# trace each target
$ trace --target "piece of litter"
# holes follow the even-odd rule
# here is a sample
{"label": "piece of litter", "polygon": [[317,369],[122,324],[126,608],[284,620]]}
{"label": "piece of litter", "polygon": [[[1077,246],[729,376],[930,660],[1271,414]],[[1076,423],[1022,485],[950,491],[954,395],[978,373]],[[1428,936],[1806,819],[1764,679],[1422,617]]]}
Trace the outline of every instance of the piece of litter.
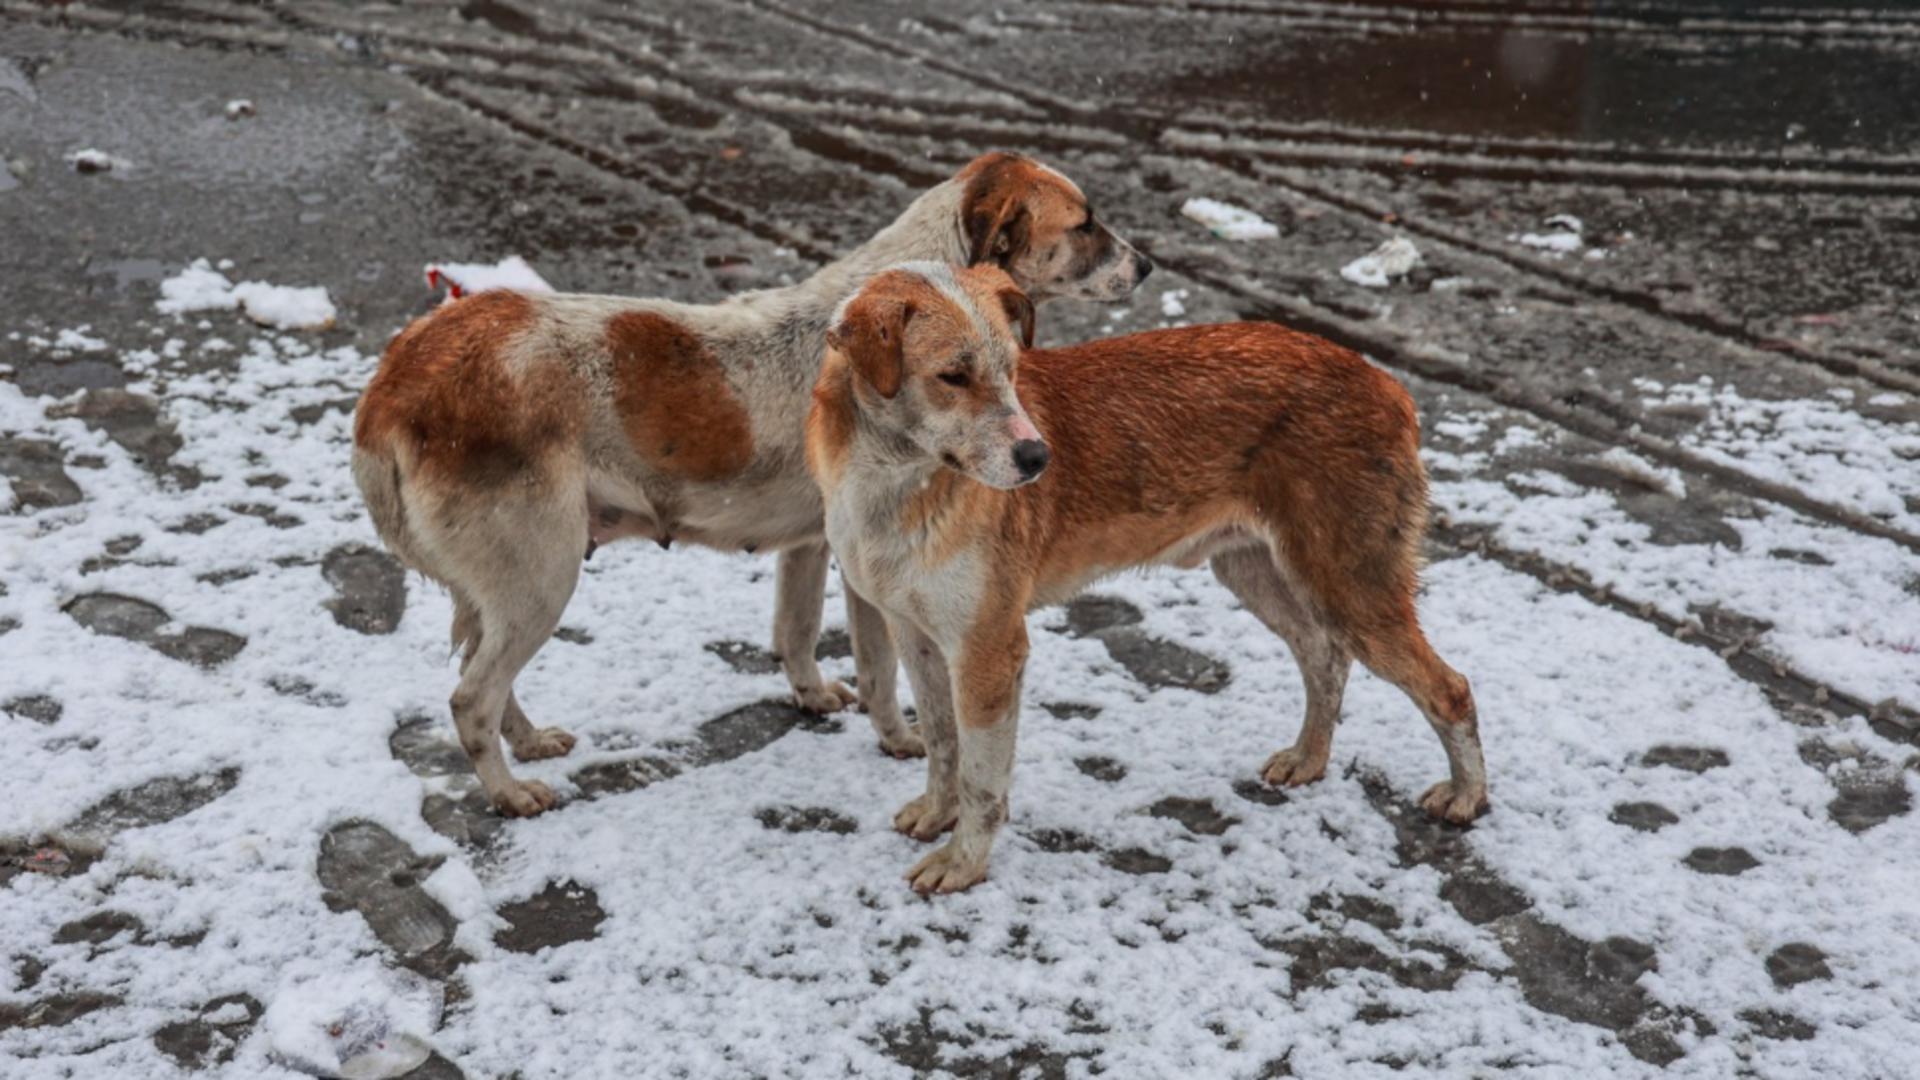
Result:
{"label": "piece of litter", "polygon": [[549,292],[556,291],[521,256],[513,255],[493,264],[432,263],[424,267],[429,288],[438,289],[444,281],[448,289],[450,299],[458,299],[466,294],[495,289],[513,289],[531,292]]}
{"label": "piece of litter", "polygon": [[87,148],[68,154],[65,159],[81,174],[90,174],[110,171],[120,162],[106,153],[97,149]]}
{"label": "piece of litter", "polygon": [[1580,235],[1567,232],[1554,232],[1545,234],[1529,233],[1519,235],[1516,239],[1523,245],[1558,254],[1565,254],[1580,250],[1585,244]]}
{"label": "piece of litter", "polygon": [[1206,227],[1214,235],[1223,239],[1238,241],[1276,238],[1279,234],[1278,227],[1250,210],[1208,198],[1190,198],[1181,207],[1182,215]]}
{"label": "piece of litter", "polygon": [[72,860],[68,854],[59,848],[45,847],[36,850],[23,862],[23,868],[29,872],[45,874],[53,876],[64,876],[70,868]]}
{"label": "piece of litter", "polygon": [[155,308],[165,315],[212,310],[241,310],[258,324],[284,330],[321,329],[331,326],[337,314],[324,286],[296,287],[253,281],[235,284],[203,259],[197,259],[181,272],[161,281],[161,297]]}
{"label": "piece of litter", "polygon": [[229,120],[238,120],[256,115],[256,109],[254,103],[247,99],[235,99],[226,103],[224,111],[226,116]]}
{"label": "piece of litter", "polygon": [[271,1057],[293,1069],[313,1075],[368,1080],[401,1076],[422,1064],[432,1052],[423,1039],[435,1026],[442,1008],[442,990],[428,980],[408,972],[388,970],[369,965],[356,972],[300,972],[282,981],[262,1019]]}
{"label": "piece of litter", "polygon": [[1371,252],[1349,263],[1340,270],[1340,276],[1351,283],[1370,288],[1385,288],[1391,278],[1404,276],[1422,261],[1421,253],[1411,241],[1404,237],[1396,236],[1386,241]]}

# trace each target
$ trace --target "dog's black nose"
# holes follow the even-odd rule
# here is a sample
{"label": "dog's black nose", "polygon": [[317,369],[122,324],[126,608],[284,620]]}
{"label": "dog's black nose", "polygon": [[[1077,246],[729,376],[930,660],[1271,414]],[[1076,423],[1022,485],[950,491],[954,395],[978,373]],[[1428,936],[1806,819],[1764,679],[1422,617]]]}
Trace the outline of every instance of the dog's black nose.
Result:
{"label": "dog's black nose", "polygon": [[1152,260],[1143,253],[1136,253],[1136,284],[1142,282],[1150,275],[1154,268]]}
{"label": "dog's black nose", "polygon": [[1023,481],[1029,481],[1037,477],[1047,466],[1050,460],[1050,451],[1046,444],[1039,440],[1029,439],[1016,442],[1012,449],[1012,457]]}

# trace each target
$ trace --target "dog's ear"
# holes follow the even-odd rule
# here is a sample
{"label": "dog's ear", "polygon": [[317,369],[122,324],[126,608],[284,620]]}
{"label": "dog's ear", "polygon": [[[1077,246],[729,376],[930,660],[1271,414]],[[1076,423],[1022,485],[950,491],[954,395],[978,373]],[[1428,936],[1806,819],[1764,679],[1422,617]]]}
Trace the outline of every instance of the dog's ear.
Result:
{"label": "dog's ear", "polygon": [[849,306],[841,322],[829,330],[827,340],[829,345],[847,357],[857,375],[886,399],[896,395],[904,376],[904,332],[915,311],[910,303],[877,297],[862,297]]}
{"label": "dog's ear", "polygon": [[978,170],[967,182],[963,199],[962,218],[968,241],[967,266],[990,263],[1003,267],[1028,246],[1031,223],[1024,196],[1030,185],[1023,169],[1024,162],[1010,155],[994,155],[977,162]]}
{"label": "dog's ear", "polygon": [[1010,324],[1018,327],[1023,348],[1033,348],[1035,328],[1035,308],[1030,299],[1016,287],[1008,287],[999,291],[998,296]]}

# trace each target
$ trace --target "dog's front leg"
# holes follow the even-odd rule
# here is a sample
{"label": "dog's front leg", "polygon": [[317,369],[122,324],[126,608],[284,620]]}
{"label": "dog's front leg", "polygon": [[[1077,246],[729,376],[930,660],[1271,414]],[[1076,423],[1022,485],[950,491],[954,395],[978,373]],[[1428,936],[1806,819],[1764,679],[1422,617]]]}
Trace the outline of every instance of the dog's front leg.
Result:
{"label": "dog's front leg", "polygon": [[1016,618],[1008,625],[974,631],[959,651],[952,671],[957,728],[959,806],[953,837],[945,846],[920,861],[906,876],[916,891],[945,893],[967,889],[985,878],[994,838],[1008,814],[1008,797],[1015,752],[1022,679],[1028,644],[1023,619]]}
{"label": "dog's front leg", "polygon": [[840,682],[823,682],[815,655],[821,624],[829,550],[824,542],[785,549],[780,553],[776,574],[777,595],[773,639],[774,652],[789,679],[797,706],[815,713],[833,712],[855,703],[855,693]]}
{"label": "dog's front leg", "polygon": [[926,790],[908,803],[894,816],[895,829],[920,841],[931,841],[955,825],[959,804],[959,781],[953,693],[947,661],[939,647],[928,635],[902,620],[887,619],[882,626],[892,630],[893,638],[904,652],[909,679],[913,688],[928,762]]}
{"label": "dog's front leg", "polygon": [[899,704],[896,682],[898,659],[886,619],[880,611],[860,596],[842,574],[861,710],[868,714],[883,751],[897,758],[923,757],[927,751],[922,735],[907,724]]}

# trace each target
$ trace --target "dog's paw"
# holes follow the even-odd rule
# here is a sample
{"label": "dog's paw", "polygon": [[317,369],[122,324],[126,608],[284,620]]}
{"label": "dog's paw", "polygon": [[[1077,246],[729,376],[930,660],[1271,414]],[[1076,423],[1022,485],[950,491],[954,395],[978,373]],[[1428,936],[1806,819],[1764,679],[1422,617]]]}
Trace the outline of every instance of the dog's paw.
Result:
{"label": "dog's paw", "polygon": [[512,751],[517,761],[525,762],[562,756],[570,752],[576,743],[576,737],[560,728],[550,727],[532,731],[518,740],[510,740]]}
{"label": "dog's paw", "polygon": [[942,833],[953,828],[957,820],[957,804],[953,799],[935,798],[929,794],[922,794],[909,802],[894,817],[894,827],[897,831],[923,842],[933,841]]}
{"label": "dog's paw", "polygon": [[976,856],[960,852],[958,844],[951,842],[921,859],[904,877],[919,894],[952,893],[969,888],[986,878],[988,859],[983,855]]}
{"label": "dog's paw", "polygon": [[1319,780],[1324,776],[1328,761],[1327,755],[1311,756],[1295,746],[1274,753],[1267,761],[1262,769],[1262,779],[1266,784],[1292,787],[1303,786]]}
{"label": "dog's paw", "polygon": [[557,800],[551,789],[544,783],[536,781],[512,781],[507,789],[492,798],[493,804],[504,817],[531,817],[552,808]]}
{"label": "dog's paw", "polygon": [[927,750],[923,739],[918,729],[902,726],[893,733],[879,732],[880,747],[883,752],[895,758],[904,760],[925,757]]}
{"label": "dog's paw", "polygon": [[1482,787],[1456,792],[1452,781],[1444,781],[1434,785],[1421,796],[1420,805],[1429,815],[1456,825],[1466,825],[1487,811],[1489,805],[1486,790]]}
{"label": "dog's paw", "polygon": [[821,686],[806,688],[794,688],[794,701],[799,708],[810,713],[825,714],[839,711],[855,704],[858,697],[852,689],[837,681],[831,681]]}

